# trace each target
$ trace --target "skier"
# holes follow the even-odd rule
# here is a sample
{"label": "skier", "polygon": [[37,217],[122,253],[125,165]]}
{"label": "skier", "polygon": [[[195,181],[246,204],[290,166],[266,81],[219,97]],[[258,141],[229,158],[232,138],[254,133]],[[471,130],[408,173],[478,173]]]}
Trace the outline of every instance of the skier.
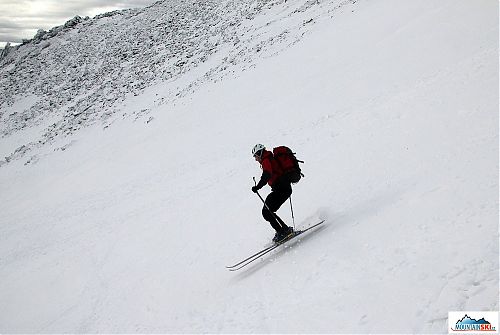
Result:
{"label": "skier", "polygon": [[277,216],[276,212],[280,207],[292,194],[292,189],[290,181],[283,174],[279,165],[273,157],[273,153],[267,150],[263,144],[256,144],[253,149],[252,153],[256,161],[259,162],[263,171],[259,182],[251,189],[255,194],[267,183],[271,188],[271,192],[267,197],[264,205],[262,209],[262,215],[265,220],[269,222],[276,232],[276,233],[272,241],[277,242],[287,237],[293,233],[293,229],[285,224],[282,219]]}

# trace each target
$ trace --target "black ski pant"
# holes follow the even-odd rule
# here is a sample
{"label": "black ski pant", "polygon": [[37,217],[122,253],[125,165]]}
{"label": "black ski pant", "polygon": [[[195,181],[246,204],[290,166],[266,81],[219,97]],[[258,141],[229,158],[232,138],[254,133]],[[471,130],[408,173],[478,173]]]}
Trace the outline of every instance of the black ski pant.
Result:
{"label": "black ski pant", "polygon": [[265,220],[269,222],[274,229],[278,232],[285,232],[289,227],[284,223],[282,219],[277,216],[275,212],[279,209],[284,202],[291,196],[292,192],[292,188],[290,183],[281,183],[273,187],[271,193],[267,197],[265,201],[266,206],[262,207],[262,214]]}

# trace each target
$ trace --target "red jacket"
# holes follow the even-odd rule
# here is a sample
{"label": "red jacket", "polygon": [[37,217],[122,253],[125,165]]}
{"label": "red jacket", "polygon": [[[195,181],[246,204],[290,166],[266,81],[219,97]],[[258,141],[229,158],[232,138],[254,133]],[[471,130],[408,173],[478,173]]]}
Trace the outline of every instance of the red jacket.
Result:
{"label": "red jacket", "polygon": [[282,175],[282,171],[277,161],[273,157],[272,152],[264,150],[261,160],[261,168],[263,169],[263,173],[259,185],[261,187],[265,184],[266,180],[271,187],[275,183],[278,178]]}

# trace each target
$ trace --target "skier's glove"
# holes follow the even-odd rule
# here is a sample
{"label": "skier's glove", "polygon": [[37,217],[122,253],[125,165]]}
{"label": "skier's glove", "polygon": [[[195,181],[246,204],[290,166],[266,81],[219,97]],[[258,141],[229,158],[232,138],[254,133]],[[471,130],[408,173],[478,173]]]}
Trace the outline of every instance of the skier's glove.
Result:
{"label": "skier's glove", "polygon": [[252,192],[257,193],[257,191],[260,189],[256,186],[254,186],[251,188]]}

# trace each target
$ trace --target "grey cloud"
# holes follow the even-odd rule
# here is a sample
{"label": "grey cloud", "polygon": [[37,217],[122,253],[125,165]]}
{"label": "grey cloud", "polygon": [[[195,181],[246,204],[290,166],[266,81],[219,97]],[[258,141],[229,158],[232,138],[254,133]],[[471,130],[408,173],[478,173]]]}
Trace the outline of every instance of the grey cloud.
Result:
{"label": "grey cloud", "polygon": [[[6,42],[20,42],[24,39],[32,38],[38,29],[42,29],[47,30],[55,26],[61,25],[75,16],[88,16],[92,17],[98,14],[108,11],[110,8],[115,9],[138,8],[147,6],[157,1],[154,0],[113,0],[109,1],[95,0],[69,0],[62,2],[55,0],[2,0],[0,3],[0,46]],[[30,14],[30,9],[32,6],[45,7],[44,10]],[[42,6],[45,1],[47,6]]]}
{"label": "grey cloud", "polygon": [[21,24],[15,22],[8,19],[3,19],[5,20],[0,21],[0,30],[15,29],[22,29],[22,25],[19,25]]}

